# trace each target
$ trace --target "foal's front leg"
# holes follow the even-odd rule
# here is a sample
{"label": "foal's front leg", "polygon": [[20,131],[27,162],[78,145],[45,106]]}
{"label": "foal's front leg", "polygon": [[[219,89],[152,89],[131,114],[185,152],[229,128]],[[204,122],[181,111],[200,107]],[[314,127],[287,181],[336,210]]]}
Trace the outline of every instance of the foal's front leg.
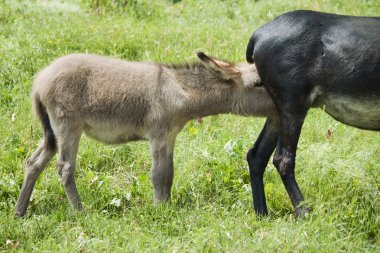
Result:
{"label": "foal's front leg", "polygon": [[173,163],[173,154],[175,139],[175,137],[169,137],[165,138],[152,138],[150,141],[150,147],[151,155],[153,160],[151,180],[152,180],[154,187],[154,203],[156,203],[170,200],[171,192],[171,188],[173,181],[174,172]]}
{"label": "foal's front leg", "polygon": [[75,180],[76,159],[77,157],[78,147],[83,127],[82,124],[76,122],[76,118],[68,118],[65,124],[63,120],[61,120],[61,124],[56,128],[56,135],[58,146],[59,153],[57,163],[57,172],[61,179],[62,184],[64,187],[66,195],[71,205],[78,210],[82,210],[82,206],[79,195],[76,185]]}

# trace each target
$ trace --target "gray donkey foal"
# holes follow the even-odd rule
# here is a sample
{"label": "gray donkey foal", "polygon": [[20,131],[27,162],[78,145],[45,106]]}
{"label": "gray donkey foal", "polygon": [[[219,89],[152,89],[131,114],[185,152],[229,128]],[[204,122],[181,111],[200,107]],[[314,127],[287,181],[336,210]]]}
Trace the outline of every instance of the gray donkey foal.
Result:
{"label": "gray donkey foal", "polygon": [[71,204],[78,209],[82,208],[74,177],[79,140],[83,131],[89,136],[105,143],[116,144],[148,138],[153,162],[151,178],[154,186],[154,202],[169,200],[173,177],[173,151],[176,136],[188,121],[195,118],[223,113],[232,113],[241,115],[274,116],[278,114],[270,97],[264,88],[256,86],[261,82],[254,64],[231,64],[211,58],[203,53],[197,53],[201,63],[182,65],[167,65],[151,63],[129,62],[121,60],[93,55],[73,54],[59,58],[39,73],[33,85],[32,94],[33,107],[41,122],[44,130],[44,137],[39,146],[26,163],[24,180],[16,208],[16,214],[21,216],[25,214],[36,180],[58,150],[57,171],[64,186],[66,194]]}

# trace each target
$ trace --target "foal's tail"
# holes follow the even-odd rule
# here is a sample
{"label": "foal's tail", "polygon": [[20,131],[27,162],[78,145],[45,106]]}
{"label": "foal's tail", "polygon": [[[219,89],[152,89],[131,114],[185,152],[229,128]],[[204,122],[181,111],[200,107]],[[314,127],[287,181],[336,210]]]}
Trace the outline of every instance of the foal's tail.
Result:
{"label": "foal's tail", "polygon": [[39,94],[34,93],[32,99],[33,107],[36,114],[41,122],[43,128],[45,141],[48,149],[52,150],[56,150],[57,146],[55,135],[51,126],[50,120],[46,108],[42,103],[40,99]]}
{"label": "foal's tail", "polygon": [[247,62],[252,64],[253,63],[254,63],[253,55],[254,49],[254,41],[253,37],[251,37],[247,46],[246,53],[246,58]]}

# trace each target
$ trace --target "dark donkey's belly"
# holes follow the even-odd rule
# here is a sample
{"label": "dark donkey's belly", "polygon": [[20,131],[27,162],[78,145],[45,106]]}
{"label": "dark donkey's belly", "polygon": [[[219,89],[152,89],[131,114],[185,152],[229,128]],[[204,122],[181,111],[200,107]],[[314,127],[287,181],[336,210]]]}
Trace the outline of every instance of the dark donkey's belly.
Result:
{"label": "dark donkey's belly", "polygon": [[380,97],[369,95],[365,97],[356,97],[348,95],[331,94],[329,95],[327,94],[322,97],[319,97],[316,102],[316,106],[320,107],[325,111],[331,116],[337,120],[345,124],[362,129],[373,130],[380,131]]}

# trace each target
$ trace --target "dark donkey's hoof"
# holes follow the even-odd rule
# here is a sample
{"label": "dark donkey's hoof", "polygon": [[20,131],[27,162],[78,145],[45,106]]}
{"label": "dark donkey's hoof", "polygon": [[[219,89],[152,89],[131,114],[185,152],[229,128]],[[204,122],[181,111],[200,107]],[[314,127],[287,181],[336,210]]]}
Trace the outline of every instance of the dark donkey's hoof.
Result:
{"label": "dark donkey's hoof", "polygon": [[302,206],[295,208],[295,217],[299,219],[303,219],[304,218],[309,214],[310,214],[312,210],[311,209],[311,208],[303,206]]}

